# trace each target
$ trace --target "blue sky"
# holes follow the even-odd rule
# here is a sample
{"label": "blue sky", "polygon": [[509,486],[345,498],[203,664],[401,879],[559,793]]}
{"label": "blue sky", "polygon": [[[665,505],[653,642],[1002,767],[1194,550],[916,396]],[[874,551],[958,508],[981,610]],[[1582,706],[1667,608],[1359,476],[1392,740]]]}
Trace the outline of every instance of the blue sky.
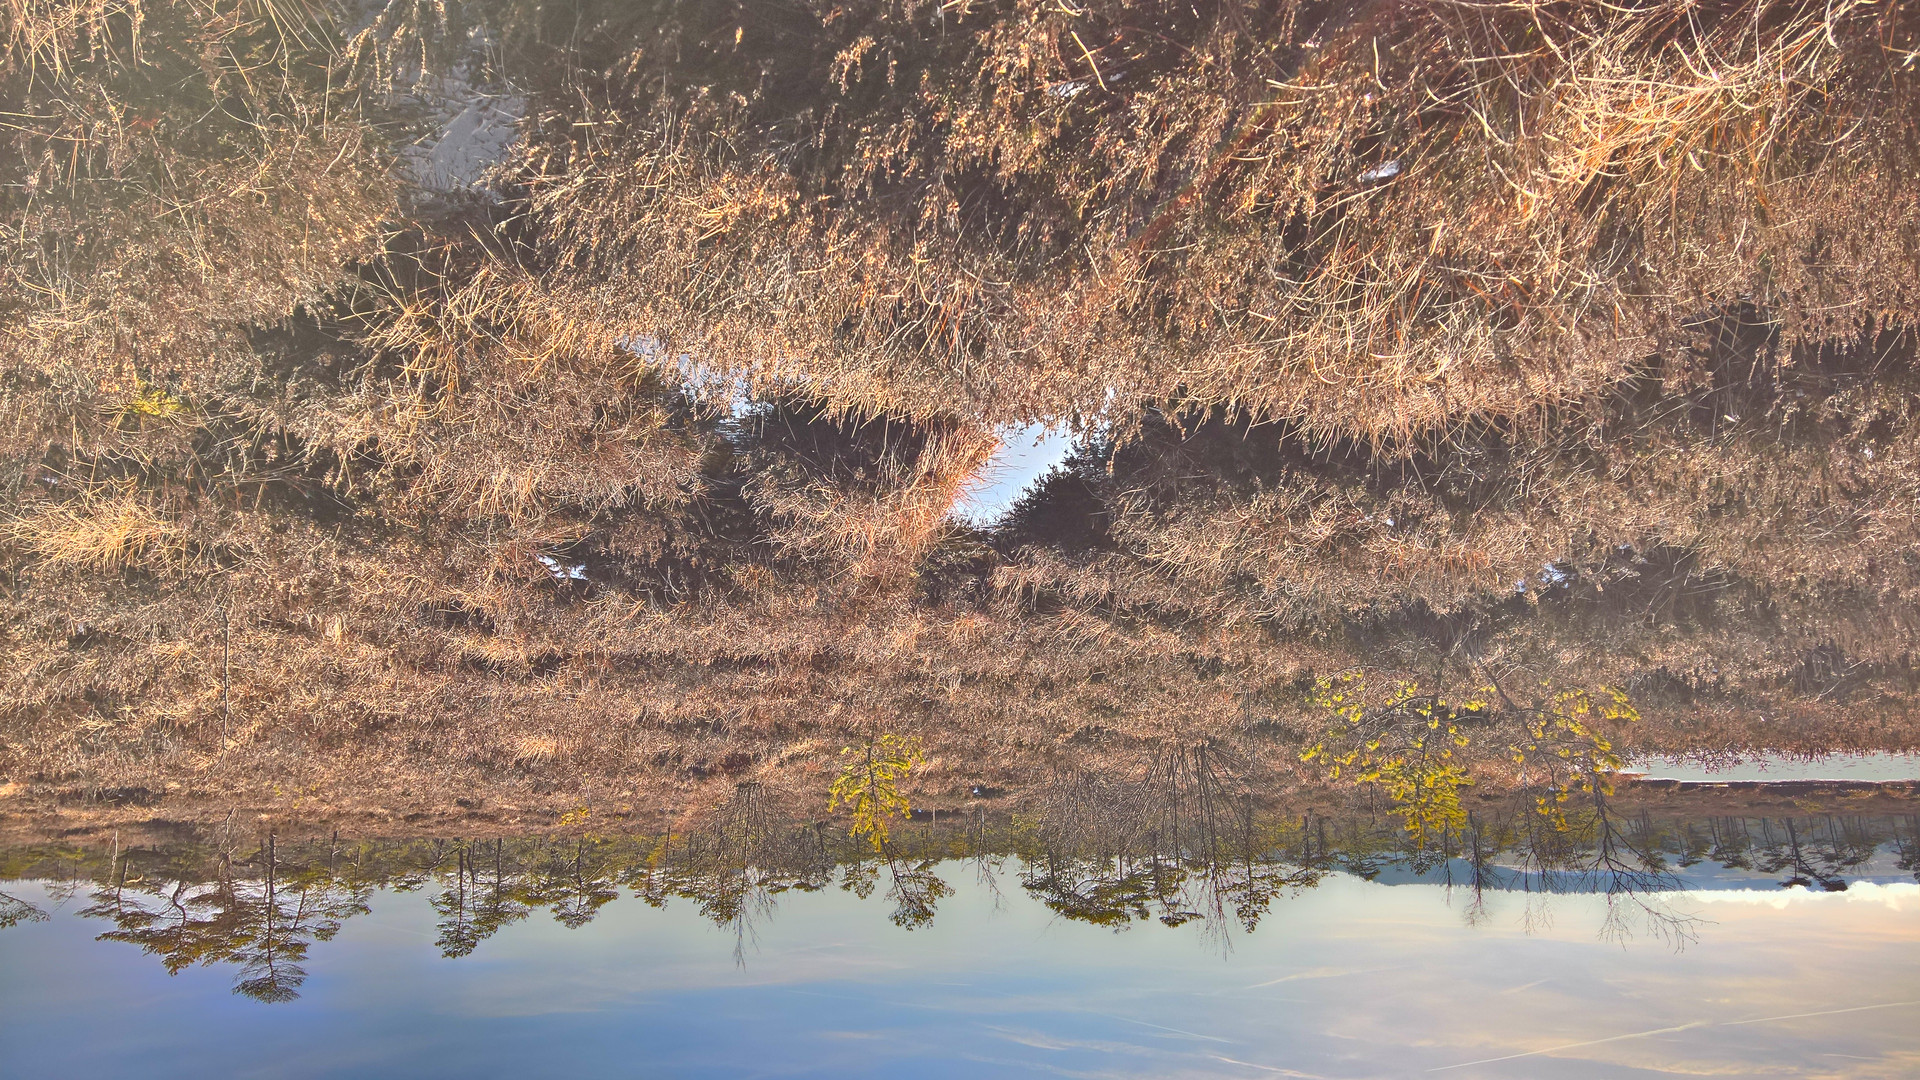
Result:
{"label": "blue sky", "polygon": [[977,524],[987,524],[1006,511],[1032,484],[1069,455],[1074,445],[1072,435],[1063,428],[1034,424],[1000,432],[1002,447],[983,470],[980,484],[961,497],[954,510],[956,516]]}

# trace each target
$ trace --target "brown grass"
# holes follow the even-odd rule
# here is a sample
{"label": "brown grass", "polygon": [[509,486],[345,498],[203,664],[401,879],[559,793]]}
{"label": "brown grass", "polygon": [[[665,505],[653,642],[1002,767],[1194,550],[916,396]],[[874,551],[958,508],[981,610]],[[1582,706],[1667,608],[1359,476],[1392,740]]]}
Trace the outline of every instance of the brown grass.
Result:
{"label": "brown grass", "polygon": [[131,568],[167,573],[183,572],[194,559],[183,528],[161,516],[132,492],[120,490],[70,503],[47,505],[6,522],[5,535],[48,569],[59,571],[114,573]]}
{"label": "brown grass", "polygon": [[915,570],[936,543],[956,530],[951,518],[958,497],[998,447],[995,440],[975,430],[956,428],[927,435],[913,454],[886,453],[873,475],[863,475],[851,484],[793,470],[769,470],[758,475],[745,489],[747,499],[776,523],[767,539],[781,553],[809,560],[824,559],[845,567],[850,580],[895,583]]}
{"label": "brown grass", "polygon": [[[559,106],[526,147],[532,207],[562,295],[609,304],[682,353],[771,387],[799,379],[837,402],[927,414],[954,406],[992,418],[1089,417],[1109,395],[1237,406],[1332,433],[1401,438],[1483,417],[1536,416],[1543,404],[1580,398],[1678,338],[1695,312],[1746,297],[1778,319],[1791,340],[1815,340],[1908,310],[1916,293],[1916,207],[1905,179],[1914,170],[1915,22],[1902,5],[1458,3],[1286,7],[1117,2],[1072,9],[1036,2],[959,10],[935,36],[921,6],[809,10],[798,28],[732,40],[733,24],[682,23],[672,49],[634,48],[613,79],[574,86],[598,111]],[[1357,178],[1391,161],[1400,172],[1379,183]]]}
{"label": "brown grass", "polygon": [[[0,184],[5,209],[0,266],[0,345],[9,381],[47,381],[60,402],[125,400],[149,386],[190,397],[205,396],[246,368],[249,326],[276,323],[343,280],[347,263],[369,251],[395,196],[373,128],[345,96],[329,87],[325,24],[298,3],[59,4],[12,0],[4,13],[6,50],[0,57],[0,105],[12,119],[0,131],[8,149]],[[120,444],[114,423],[72,426],[56,415],[22,418],[25,436]],[[56,437],[35,429],[35,421],[67,429]]]}
{"label": "brown grass", "polygon": [[[602,798],[698,804],[747,779],[817,795],[834,748],[879,730],[924,738],[933,793],[1221,740],[1285,781],[1308,723],[1302,680],[1354,666],[1421,675],[1466,656],[1517,681],[1628,685],[1660,741],[1890,745],[1912,739],[1916,425],[1907,315],[1915,298],[1913,14],[1909,6],[1749,4],[1200,4],[790,5],[743,22],[720,5],[453,9],[395,0],[356,43],[288,6],[12,7],[0,87],[11,126],[0,344],[0,494],[9,525],[0,573],[0,778],[51,800],[139,787],[278,804],[348,795],[387,807],[442,806],[470,792],[531,807]],[[458,203],[397,189],[381,135],[405,130],[404,91],[482,15],[530,109],[523,146],[497,190]],[[1005,422],[1041,415],[1097,428],[1087,453],[1000,529],[970,530],[948,516]]]}

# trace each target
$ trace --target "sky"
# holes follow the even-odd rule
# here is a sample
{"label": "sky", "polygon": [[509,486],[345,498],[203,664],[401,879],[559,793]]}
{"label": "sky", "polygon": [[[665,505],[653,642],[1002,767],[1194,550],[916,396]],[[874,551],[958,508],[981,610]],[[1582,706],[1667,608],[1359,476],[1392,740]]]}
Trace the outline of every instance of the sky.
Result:
{"label": "sky", "polygon": [[988,524],[1008,509],[1037,480],[1066,459],[1074,447],[1071,433],[1061,428],[1036,424],[1000,431],[1001,447],[981,473],[981,482],[962,496],[955,508],[955,516],[977,524]]}
{"label": "sky", "polygon": [[1438,884],[1385,885],[1343,875],[1275,901],[1256,931],[1141,922],[1122,932],[1062,920],[1020,887],[1014,864],[990,879],[963,862],[941,869],[954,890],[930,925],[910,932],[889,923],[885,884],[866,899],[838,889],[786,894],[743,934],[711,925],[685,900],[657,909],[625,896],[573,931],[539,912],[452,961],[434,949],[433,886],[410,893],[381,892],[330,941],[313,944],[300,1000],[268,1006],[232,994],[232,968],[190,968],[174,978],[133,946],[92,940],[105,925],[30,883],[5,888],[56,911],[51,920],[0,931],[0,1074],[287,1077],[367,1076],[956,1077],[1570,1077],[1764,1076],[1888,1078],[1920,1076],[1920,884],[1857,882],[1846,893],[1706,889],[1671,902],[1695,921],[1687,942],[1639,932],[1622,941],[1603,935],[1609,909],[1598,895],[1493,894],[1484,909]]}

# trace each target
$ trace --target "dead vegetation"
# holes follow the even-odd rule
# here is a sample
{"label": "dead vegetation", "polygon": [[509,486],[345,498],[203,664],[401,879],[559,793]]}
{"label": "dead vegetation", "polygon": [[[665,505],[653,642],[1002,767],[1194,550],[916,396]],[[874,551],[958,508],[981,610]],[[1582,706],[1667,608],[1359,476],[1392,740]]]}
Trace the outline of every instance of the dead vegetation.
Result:
{"label": "dead vegetation", "polygon": [[[1085,4],[484,5],[454,11],[398,0],[361,22],[291,3],[38,4],[6,7],[6,300],[0,303],[0,780],[43,804],[137,790],[191,797],[440,809],[475,792],[514,806],[705,798],[746,780],[818,795],[840,745],[880,730],[921,736],[934,794],[1220,739],[1273,783],[1294,778],[1314,677],[1355,667],[1413,673],[1464,655],[1513,679],[1627,687],[1643,710],[1646,745],[1911,745],[1919,465],[1913,377],[1916,244],[1914,12],[1903,4]],[[489,71],[531,102],[519,145],[485,194],[433,198],[393,181],[393,145],[414,132],[407,94],[479,27]],[[994,453],[996,424],[1039,416],[1080,423],[1085,448],[992,529],[956,524],[951,505]]]}
{"label": "dead vegetation", "polygon": [[112,408],[137,401],[148,385],[191,397],[217,376],[249,363],[242,328],[279,321],[343,280],[348,262],[369,252],[395,193],[374,130],[342,89],[331,88],[319,12],[297,3],[53,3],[11,0],[4,14],[6,47],[0,70],[8,155],[0,197],[5,200],[0,338],[11,368],[45,379],[61,407],[94,400]]}
{"label": "dead vegetation", "polygon": [[1110,397],[1235,407],[1332,436],[1397,439],[1484,419],[1523,418],[1588,395],[1679,340],[1697,312],[1745,300],[1770,313],[1789,343],[1810,344],[1909,312],[1916,290],[1914,13],[1900,4],[1646,3],[1207,4],[1127,0],[1078,6],[1034,3],[795,5],[758,18],[724,6],[660,4],[658,36],[607,36],[586,46],[614,75],[580,79],[576,90],[598,110],[544,113],[526,142],[529,203],[563,294],[641,314],[669,348],[774,387],[795,379],[837,402],[924,414],[952,405],[992,418],[1099,417]]}
{"label": "dead vegetation", "polygon": [[133,568],[162,573],[184,570],[191,559],[181,528],[160,516],[129,490],[48,506],[7,523],[10,538],[44,566],[57,571],[73,570],[85,573],[114,574]]}

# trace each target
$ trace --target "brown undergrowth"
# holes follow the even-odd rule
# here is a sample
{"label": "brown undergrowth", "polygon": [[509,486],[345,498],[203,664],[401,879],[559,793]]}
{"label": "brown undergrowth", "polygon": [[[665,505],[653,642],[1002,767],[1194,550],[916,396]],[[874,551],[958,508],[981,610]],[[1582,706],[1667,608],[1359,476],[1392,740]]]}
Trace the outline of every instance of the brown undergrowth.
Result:
{"label": "brown undergrowth", "polygon": [[[1645,718],[1632,737],[1644,749],[1911,747],[1918,489],[1914,365],[1914,12],[1902,4],[1102,4],[478,5],[449,14],[397,0],[365,23],[293,4],[8,5],[5,301],[0,303],[0,782],[13,806],[112,802],[438,812],[461,806],[688,805],[750,780],[807,798],[824,792],[840,748],[889,733],[923,740],[923,791],[938,798],[1200,746],[1228,746],[1264,784],[1304,783],[1317,680],[1336,675],[1622,688]],[[434,64],[496,80],[529,103],[519,142],[483,192],[438,196],[394,181],[395,148],[429,112],[406,95]],[[1081,450],[991,527],[955,521],[952,503],[991,460],[1002,423],[1038,417],[1080,424]]]}
{"label": "brown undergrowth", "polygon": [[1237,407],[1334,437],[1401,438],[1482,419],[1539,418],[1541,409],[1586,396],[1681,339],[1695,314],[1742,299],[1772,313],[1790,344],[1815,344],[1870,319],[1904,319],[1916,297],[1914,12],[1900,4],[1490,2],[1205,4],[1128,0],[1080,5],[1025,3],[792,5],[773,17],[717,5],[658,4],[658,35],[632,37],[630,22],[583,46],[609,73],[579,78],[527,134],[528,202],[557,295],[577,307],[616,307],[683,354],[766,386],[798,381],[836,402],[923,414],[952,407],[994,419],[1101,416],[1109,396]]}

